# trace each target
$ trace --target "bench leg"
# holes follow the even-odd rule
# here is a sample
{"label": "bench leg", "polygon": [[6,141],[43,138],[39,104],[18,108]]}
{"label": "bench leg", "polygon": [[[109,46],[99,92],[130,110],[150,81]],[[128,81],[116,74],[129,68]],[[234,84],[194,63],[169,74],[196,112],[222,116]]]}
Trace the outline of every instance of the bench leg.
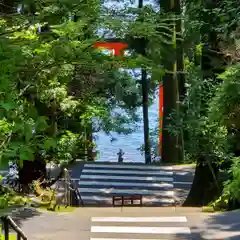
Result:
{"label": "bench leg", "polygon": [[142,207],[142,196],[140,199],[140,204]]}
{"label": "bench leg", "polygon": [[131,199],[131,203],[133,206],[133,199]]}

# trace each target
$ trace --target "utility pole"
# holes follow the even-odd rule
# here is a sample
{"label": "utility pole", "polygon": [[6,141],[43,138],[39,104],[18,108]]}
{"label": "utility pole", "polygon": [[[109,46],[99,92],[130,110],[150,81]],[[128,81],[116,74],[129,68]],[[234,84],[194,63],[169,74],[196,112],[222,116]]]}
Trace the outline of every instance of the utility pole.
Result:
{"label": "utility pole", "polygon": [[[142,68],[141,70],[141,74],[142,94],[142,102],[143,114],[144,134],[144,144],[145,162],[146,164],[150,164],[151,162],[151,151],[149,133],[149,126],[148,107],[148,91],[149,86],[148,82],[146,69]],[[145,39],[142,39],[140,42],[142,43],[140,47],[141,49],[141,53],[144,57],[146,55],[145,46],[146,48],[146,43]],[[138,8],[142,8],[143,6],[143,0],[139,0],[138,4]]]}

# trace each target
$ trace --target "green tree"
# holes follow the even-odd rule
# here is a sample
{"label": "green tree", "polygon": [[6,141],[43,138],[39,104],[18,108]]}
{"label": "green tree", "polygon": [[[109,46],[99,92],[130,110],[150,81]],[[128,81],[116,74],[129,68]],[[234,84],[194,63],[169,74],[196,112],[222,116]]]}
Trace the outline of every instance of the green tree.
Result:
{"label": "green tree", "polygon": [[[213,108],[217,111],[219,109],[214,96],[219,96],[219,91],[218,84],[221,90],[222,86],[222,78],[217,76],[224,72],[227,65],[231,64],[233,58],[228,55],[226,50],[232,46],[232,40],[223,33],[228,32],[236,36],[237,25],[231,24],[235,21],[231,16],[229,9],[229,3],[234,11],[232,1],[212,1],[206,2],[196,1],[186,2],[187,30],[187,39],[193,39],[195,43],[200,41],[202,45],[198,45],[197,50],[201,49],[200,54],[193,53],[187,56],[194,56],[193,61],[202,67],[197,71],[189,72],[191,79],[188,80],[189,87],[187,101],[187,110],[184,116],[189,116],[184,121],[187,137],[185,141],[186,150],[197,162],[197,166],[193,185],[185,205],[190,205],[194,204],[199,205],[206,204],[216,196],[220,194],[219,179],[219,168],[226,169],[229,164],[222,164],[229,162],[229,155],[231,155],[229,137],[229,128],[219,120],[217,121],[212,117],[214,114]],[[199,30],[199,34],[193,33],[193,28]],[[196,75],[198,80],[194,83],[193,81]]]}
{"label": "green tree", "polygon": [[[94,132],[103,130],[107,133],[113,131],[121,133],[129,133],[135,130],[133,123],[137,121],[136,110],[141,104],[141,91],[135,79],[129,74],[118,68],[136,68],[144,65],[152,76],[159,79],[159,64],[149,57],[143,57],[135,52],[128,58],[106,56],[92,47],[95,42],[104,38],[105,32],[100,36],[97,30],[103,29],[117,36],[133,36],[137,38],[142,36],[161,40],[162,35],[154,30],[155,22],[154,18],[156,14],[149,8],[145,8],[146,15],[144,25],[140,25],[137,21],[126,17],[124,23],[119,15],[126,16],[137,11],[126,9],[118,15],[100,9],[100,2],[95,0],[87,4],[73,0],[69,2],[63,1],[35,1],[34,5],[27,3],[22,4],[17,14],[9,14],[5,12],[6,18],[1,18],[0,25],[1,67],[0,99],[1,129],[2,146],[0,155],[2,161],[11,159],[16,161],[22,170],[21,176],[25,178],[29,175],[28,183],[32,178],[28,172],[35,168],[38,172],[41,164],[41,170],[44,174],[44,166],[46,161],[72,160],[85,154],[85,147],[87,143],[85,132],[92,123]],[[117,112],[116,108],[121,108],[124,114]],[[16,11],[19,2],[15,2],[14,8]],[[73,21],[74,15],[78,18]],[[142,29],[150,29],[146,31]]]}

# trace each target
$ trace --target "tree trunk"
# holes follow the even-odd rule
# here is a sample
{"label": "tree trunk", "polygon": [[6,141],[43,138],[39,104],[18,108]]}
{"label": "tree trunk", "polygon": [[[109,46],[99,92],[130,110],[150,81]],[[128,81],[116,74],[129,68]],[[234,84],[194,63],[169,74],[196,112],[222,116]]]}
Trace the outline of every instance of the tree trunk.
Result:
{"label": "tree trunk", "polygon": [[174,162],[178,161],[178,140],[176,136],[171,135],[171,134],[166,127],[168,127],[169,121],[169,115],[174,111],[172,110],[176,110],[176,101],[177,103],[176,94],[177,88],[175,79],[172,73],[168,74],[166,74],[163,78],[164,106],[163,122],[162,139],[162,157],[164,162]]}
{"label": "tree trunk", "polygon": [[[179,18],[176,22],[176,32],[177,36],[176,45],[176,52],[177,68],[177,72],[178,96],[178,107],[177,111],[179,116],[180,110],[180,106],[179,104],[184,100],[186,93],[185,83],[184,64],[184,50],[183,43],[182,24],[182,20],[180,17],[182,17],[181,2],[181,0],[175,0],[175,12]],[[185,158],[184,153],[184,145],[183,130],[182,128],[178,136],[178,161],[183,163]]]}
{"label": "tree trunk", "polygon": [[[147,72],[145,68],[141,69],[141,73],[142,93],[142,102],[143,114],[144,142],[144,146],[145,162],[146,164],[150,164],[151,162],[151,148],[150,144],[149,127],[148,107],[148,101],[149,101],[148,97],[149,85],[147,77]],[[138,52],[144,56],[146,56],[146,49],[145,49],[147,44],[145,39],[140,39],[140,48]],[[143,6],[143,0],[139,0],[138,3],[138,8],[142,8]],[[142,21],[142,19],[139,20]]]}
{"label": "tree trunk", "polygon": [[[195,169],[195,174],[191,189],[187,198],[183,205],[184,206],[200,206],[207,205],[218,193],[218,191],[215,185],[214,181],[213,176],[209,167],[207,164],[203,164],[203,159],[197,162],[196,171]],[[215,166],[213,166],[214,171],[215,175],[218,175],[218,168]]]}
{"label": "tree trunk", "polygon": [[86,130],[86,134],[87,148],[87,157],[88,161],[92,161],[94,160],[93,151],[93,134],[92,123],[90,123]]}
{"label": "tree trunk", "polygon": [[177,75],[178,79],[179,97],[180,101],[183,101],[186,93],[185,83],[184,64],[184,53],[183,40],[182,21],[181,17],[183,17],[181,7],[181,0],[175,0],[175,12],[178,18],[181,18],[176,21],[177,45],[176,47],[177,67]]}
{"label": "tree trunk", "polygon": [[[177,145],[178,145],[178,140],[177,136],[173,136],[167,129],[169,123],[169,116],[173,111],[177,111],[177,106],[178,86],[177,79],[174,72],[175,71],[176,57],[176,50],[173,42],[172,46],[166,45],[162,56],[164,68],[166,69],[166,73],[163,77],[163,91],[164,101],[163,99],[164,105],[163,119],[162,142],[162,157],[164,162],[174,162],[178,161],[178,153],[179,153]],[[165,12],[174,12],[175,5],[173,1],[161,1],[160,4],[161,9],[163,8]],[[169,20],[169,24],[173,24],[173,20]],[[171,30],[174,31],[174,29]]]}
{"label": "tree trunk", "polygon": [[50,118],[51,118],[50,136],[54,138],[56,138],[58,133],[58,119],[57,104],[55,99],[52,103],[51,112]]}
{"label": "tree trunk", "polygon": [[149,130],[149,126],[148,107],[148,96],[149,86],[147,78],[147,73],[145,69],[142,69],[142,103],[143,113],[144,131],[144,144],[145,162],[146,164],[150,164],[151,162],[151,150],[150,143]]}

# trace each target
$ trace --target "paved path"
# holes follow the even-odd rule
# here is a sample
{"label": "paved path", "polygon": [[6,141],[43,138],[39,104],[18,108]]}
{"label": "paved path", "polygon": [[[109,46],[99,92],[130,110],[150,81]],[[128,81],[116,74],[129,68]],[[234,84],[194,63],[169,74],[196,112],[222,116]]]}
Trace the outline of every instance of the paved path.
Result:
{"label": "paved path", "polygon": [[27,219],[19,221],[23,230],[31,240],[67,240],[65,239],[77,240],[104,240],[131,240],[140,239],[145,240],[152,239],[170,239],[174,240],[181,239],[187,240],[190,239],[195,240],[199,239],[199,233],[196,227],[201,221],[203,216],[199,209],[188,208],[168,207],[167,208],[131,207],[120,208],[80,208],[71,213],[54,213],[42,211],[38,216],[36,215]]}
{"label": "paved path", "polygon": [[173,176],[174,188],[174,192],[175,204],[179,206],[180,206],[183,204],[187,197],[190,191],[194,177],[195,171],[195,165],[173,165],[172,167],[174,175]]}
{"label": "paved path", "polygon": [[209,216],[203,221],[199,227],[201,233],[202,239],[207,240],[220,240],[218,239],[239,240],[240,238],[240,210],[234,210],[236,211],[232,211],[221,213],[217,213],[209,214]]}
{"label": "paved path", "polygon": [[[126,239],[131,240],[140,239],[159,239],[170,239],[215,240],[224,240],[229,239],[236,240],[240,239],[240,227],[239,223],[240,215],[240,211],[235,211],[223,213],[202,213],[200,208],[166,207],[165,208],[159,207],[137,207],[111,208],[80,208],[73,212],[69,213],[55,213],[43,211],[39,212],[33,209],[26,209],[18,214],[14,214],[17,221],[30,240],[64,240],[68,239],[75,240],[79,240],[80,235],[82,240],[102,240],[103,237],[106,240],[117,240]],[[134,227],[142,227],[140,229]],[[155,234],[152,233],[154,229]]]}

